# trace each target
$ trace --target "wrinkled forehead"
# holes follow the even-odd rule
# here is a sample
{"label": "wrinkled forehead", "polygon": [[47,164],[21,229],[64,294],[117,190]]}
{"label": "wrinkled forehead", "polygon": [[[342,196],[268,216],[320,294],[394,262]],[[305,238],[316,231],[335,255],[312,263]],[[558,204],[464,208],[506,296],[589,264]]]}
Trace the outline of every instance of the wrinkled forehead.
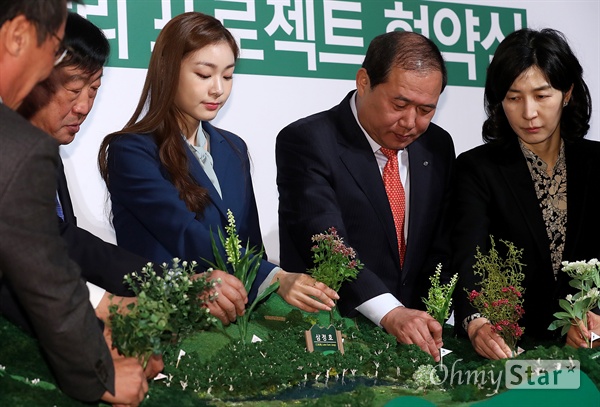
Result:
{"label": "wrinkled forehead", "polygon": [[103,68],[91,73],[85,69],[75,66],[65,66],[60,68],[59,68],[57,73],[59,81],[63,85],[71,84],[75,83],[88,84],[95,82],[102,77],[103,73]]}

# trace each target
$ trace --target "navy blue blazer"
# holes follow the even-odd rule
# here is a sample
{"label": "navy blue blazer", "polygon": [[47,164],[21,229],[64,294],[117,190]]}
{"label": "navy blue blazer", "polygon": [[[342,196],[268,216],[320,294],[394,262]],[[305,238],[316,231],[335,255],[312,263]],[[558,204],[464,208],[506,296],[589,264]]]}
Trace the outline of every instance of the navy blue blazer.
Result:
{"label": "navy blue blazer", "polygon": [[339,304],[342,314],[355,315],[355,307],[380,294],[391,293],[407,307],[422,308],[421,297],[425,295],[429,285],[428,277],[433,273],[438,262],[448,265],[448,250],[446,216],[452,168],[455,157],[453,143],[448,133],[432,123],[426,132],[408,147],[410,166],[410,205],[408,238],[404,266],[400,266],[397,239],[392,214],[376,159],[370,146],[351,111],[350,99],[354,91],[348,94],[338,106],[292,123],[279,133],[276,144],[277,180],[279,191],[279,223],[282,269],[303,272],[312,267],[311,236],[325,231],[332,226],[336,227],[347,244],[354,248],[365,266],[355,281],[342,285]]}
{"label": "navy blue blazer", "polygon": [[[500,254],[505,247],[499,240],[507,240],[523,251],[524,275],[524,302],[525,314],[520,324],[526,328],[525,335],[542,338],[554,335],[546,329],[554,319],[552,314],[559,310],[558,299],[566,296],[570,290],[567,274],[559,270],[557,282],[554,277],[546,228],[526,160],[516,138],[504,143],[495,142],[483,145],[461,154],[457,160],[455,190],[452,213],[456,220],[453,236],[453,269],[460,274],[458,286],[455,291],[456,316],[457,326],[461,330],[462,320],[476,311],[469,303],[466,292],[479,287],[475,284],[478,280],[472,271],[477,245],[484,253],[490,249],[489,234],[493,235]],[[562,261],[588,260],[600,257],[600,212],[598,204],[600,200],[600,143],[584,139],[573,142],[565,142],[565,150],[567,174],[567,231]]]}
{"label": "navy blue blazer", "polygon": [[[252,184],[247,147],[243,140],[232,133],[217,128],[206,122],[201,123],[209,135],[215,173],[218,177],[222,193],[221,198],[189,147],[185,146],[190,174],[195,181],[209,191],[210,203],[203,213],[194,213],[188,209],[159,159],[157,144],[151,134],[125,134],[116,138],[110,143],[108,156],[109,190],[112,203],[113,223],[119,245],[158,264],[171,261],[175,257],[188,261],[197,261],[204,270],[206,265],[203,259],[214,262],[210,237],[211,231],[216,235],[219,228],[224,231],[227,224],[227,209],[231,210],[234,215],[238,232],[244,247],[247,240],[251,246],[260,248],[262,244],[257,208]],[[250,294],[251,299],[255,296],[256,290],[275,266],[262,258],[260,269]],[[221,246],[216,236],[217,245]]]}

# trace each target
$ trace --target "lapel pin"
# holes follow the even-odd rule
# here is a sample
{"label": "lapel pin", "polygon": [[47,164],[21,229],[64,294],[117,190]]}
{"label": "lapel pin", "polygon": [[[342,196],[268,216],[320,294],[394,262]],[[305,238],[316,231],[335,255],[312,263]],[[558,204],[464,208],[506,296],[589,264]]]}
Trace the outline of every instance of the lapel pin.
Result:
{"label": "lapel pin", "polygon": [[423,166],[428,166],[429,164],[429,162],[427,161],[423,161]]}

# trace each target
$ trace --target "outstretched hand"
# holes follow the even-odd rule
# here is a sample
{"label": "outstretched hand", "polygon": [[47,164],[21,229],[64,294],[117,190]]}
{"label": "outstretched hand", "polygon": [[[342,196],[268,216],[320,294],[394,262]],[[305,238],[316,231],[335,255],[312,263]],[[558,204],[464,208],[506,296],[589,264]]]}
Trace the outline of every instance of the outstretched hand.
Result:
{"label": "outstretched hand", "polygon": [[115,393],[114,395],[107,391],[102,395],[102,400],[115,406],[137,406],[143,401],[148,390],[148,383],[142,367],[136,358],[119,358],[113,360],[115,372]]}
{"label": "outstretched hand", "polygon": [[[600,334],[600,316],[592,312],[588,312],[587,315],[588,327],[586,328],[581,320],[577,321],[578,326],[573,324],[567,333],[566,344],[575,348],[588,346],[584,338],[591,339],[591,333],[593,330],[596,334]],[[600,347],[600,339],[592,343],[592,347]]]}
{"label": "outstretched hand", "polygon": [[152,379],[156,377],[164,368],[164,364],[163,360],[162,355],[158,355],[154,354],[148,360],[145,368],[144,373],[147,379]]}
{"label": "outstretched hand", "polygon": [[212,315],[220,320],[224,325],[228,325],[236,320],[237,316],[243,316],[245,311],[245,306],[248,301],[247,293],[241,281],[232,275],[224,271],[218,270],[213,270],[210,277],[210,281],[220,279],[220,282],[216,284],[213,290],[218,294],[214,301],[207,301],[206,305]]}
{"label": "outstretched hand", "polygon": [[291,305],[307,312],[330,311],[335,305],[334,301],[339,299],[338,294],[332,289],[323,283],[317,281],[308,274],[300,273],[292,273],[281,270],[275,274],[273,281],[280,281],[280,286],[277,292],[283,299]]}
{"label": "outstretched hand", "polygon": [[395,336],[398,342],[408,344],[416,344],[424,351],[432,355],[436,362],[440,360],[439,348],[443,347],[442,334],[442,327],[439,322],[424,311],[417,310],[404,307],[396,307],[382,318],[381,323],[382,327],[389,333]]}
{"label": "outstretched hand", "polygon": [[[164,364],[162,356],[163,355],[155,354],[148,358],[144,372],[146,378],[151,379],[157,376],[164,368]],[[105,324],[103,334],[106,342],[111,354],[112,359],[115,361],[118,359],[125,359],[126,357],[120,354],[118,350],[113,346],[112,337],[112,331],[109,324]],[[144,361],[140,358],[140,364]]]}
{"label": "outstretched hand", "polygon": [[512,352],[510,348],[505,342],[502,337],[492,330],[492,326],[486,318],[481,317],[475,319],[469,323],[467,330],[468,335],[475,350],[478,354],[489,359],[495,360],[498,359],[509,358],[512,356]]}
{"label": "outstretched hand", "polygon": [[105,292],[101,300],[95,309],[96,316],[100,319],[106,324],[108,324],[110,315],[109,307],[112,305],[118,305],[118,312],[122,314],[129,312],[128,308],[127,308],[129,304],[137,302],[137,297],[127,297],[117,296],[112,294],[108,292]]}

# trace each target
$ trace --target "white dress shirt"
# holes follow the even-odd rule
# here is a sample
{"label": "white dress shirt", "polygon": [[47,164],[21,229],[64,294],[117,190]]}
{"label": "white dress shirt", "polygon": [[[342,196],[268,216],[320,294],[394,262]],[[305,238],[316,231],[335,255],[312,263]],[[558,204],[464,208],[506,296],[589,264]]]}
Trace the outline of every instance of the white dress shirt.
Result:
{"label": "white dress shirt", "polygon": [[[385,293],[368,300],[356,307],[356,310],[362,314],[374,323],[381,327],[381,319],[392,310],[403,305],[392,293]],[[410,184],[408,150],[398,150],[398,158],[400,178],[405,192],[405,200],[406,204],[405,211],[405,218],[404,233],[405,241],[408,241],[408,232]],[[357,113],[356,102],[356,93],[350,98],[350,106],[357,123],[363,132],[367,141],[371,147],[379,167],[380,173],[383,178],[383,170],[388,160],[380,150],[381,146],[372,139],[359,122]]]}
{"label": "white dress shirt", "polygon": [[89,293],[89,301],[95,310],[98,306],[103,297],[106,292],[106,290],[91,283],[87,282],[86,281],[86,285],[88,289]]}

